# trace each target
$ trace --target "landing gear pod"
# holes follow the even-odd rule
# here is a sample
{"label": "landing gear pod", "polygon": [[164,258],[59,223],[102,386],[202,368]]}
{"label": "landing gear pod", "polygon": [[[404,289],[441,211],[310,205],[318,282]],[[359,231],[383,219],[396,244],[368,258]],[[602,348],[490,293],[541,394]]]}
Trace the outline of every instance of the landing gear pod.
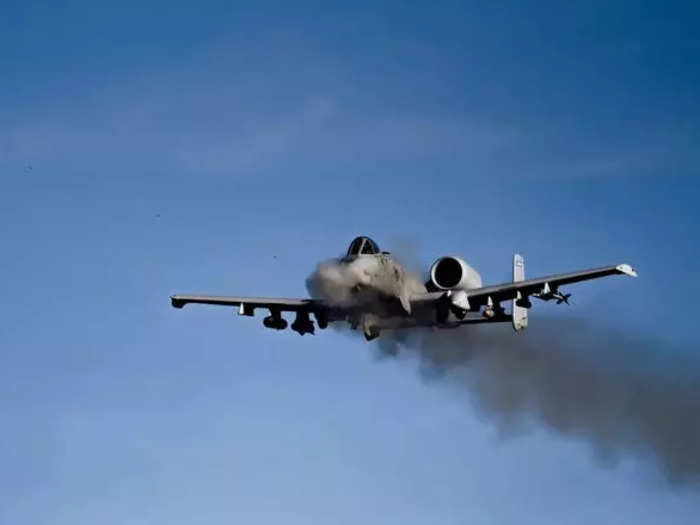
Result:
{"label": "landing gear pod", "polygon": [[294,322],[293,322],[291,326],[292,330],[298,333],[302,336],[307,333],[314,335],[314,323],[309,319],[309,314],[306,312],[299,311]]}
{"label": "landing gear pod", "polygon": [[[524,330],[528,325],[528,320],[527,309],[524,305],[529,303],[526,297],[521,297],[519,293],[517,297],[512,302],[512,322],[514,330],[517,332]],[[516,253],[513,258],[513,282],[519,282],[525,280],[524,263],[524,259],[521,255]]]}
{"label": "landing gear pod", "polygon": [[282,330],[286,329],[288,324],[286,320],[282,318],[280,312],[277,310],[271,310],[270,312],[271,314],[263,319],[263,325],[267,328],[278,330]]}

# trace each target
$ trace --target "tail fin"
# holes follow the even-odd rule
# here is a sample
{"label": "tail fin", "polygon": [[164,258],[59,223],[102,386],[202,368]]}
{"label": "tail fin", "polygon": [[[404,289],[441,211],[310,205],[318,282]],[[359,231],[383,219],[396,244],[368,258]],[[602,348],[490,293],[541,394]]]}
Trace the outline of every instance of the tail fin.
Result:
{"label": "tail fin", "polygon": [[[527,308],[517,305],[517,299],[513,299],[512,304],[512,322],[514,330],[518,332],[528,327],[528,323]],[[516,253],[513,258],[513,282],[519,282],[525,280],[524,263],[524,259],[521,255]]]}

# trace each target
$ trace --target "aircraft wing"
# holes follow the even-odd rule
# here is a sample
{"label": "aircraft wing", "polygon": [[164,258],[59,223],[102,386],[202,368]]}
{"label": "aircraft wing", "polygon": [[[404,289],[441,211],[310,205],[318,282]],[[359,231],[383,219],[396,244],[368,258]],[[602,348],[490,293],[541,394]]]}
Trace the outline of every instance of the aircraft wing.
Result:
{"label": "aircraft wing", "polygon": [[[494,302],[518,298],[519,294],[524,297],[534,294],[541,293],[546,284],[552,290],[556,290],[559,286],[618,274],[637,276],[636,272],[627,264],[616,265],[555,275],[484,287],[466,291],[469,299],[486,299],[490,296]],[[482,303],[478,300],[476,302]]]}
{"label": "aircraft wing", "polygon": [[[544,293],[547,289],[555,291],[559,286],[618,274],[636,277],[637,273],[627,264],[622,264],[549,276],[483,287],[469,290],[465,290],[469,303],[472,308],[488,304],[490,298],[493,303],[520,298],[526,299],[530,295]],[[444,296],[446,292],[433,292],[412,299],[419,303],[436,300]]]}
{"label": "aircraft wing", "polygon": [[190,303],[239,307],[239,312],[243,315],[252,315],[255,308],[264,308],[272,311],[313,312],[324,309],[323,305],[318,301],[310,299],[276,298],[242,297],[214,296],[204,295],[172,295],[171,300],[172,307],[181,308],[185,305]]}
{"label": "aircraft wing", "polygon": [[313,334],[315,330],[314,325],[310,318],[311,313],[316,318],[319,328],[326,328],[330,321],[344,319],[346,312],[342,310],[329,307],[321,301],[312,299],[286,298],[237,297],[223,296],[196,295],[172,295],[171,300],[172,307],[181,308],[190,303],[238,307],[238,314],[253,317],[255,308],[261,308],[269,311],[269,315],[263,319],[263,325],[268,328],[283,330],[288,326],[288,322],[282,317],[281,312],[296,312],[296,318],[290,327],[301,335],[308,333]]}

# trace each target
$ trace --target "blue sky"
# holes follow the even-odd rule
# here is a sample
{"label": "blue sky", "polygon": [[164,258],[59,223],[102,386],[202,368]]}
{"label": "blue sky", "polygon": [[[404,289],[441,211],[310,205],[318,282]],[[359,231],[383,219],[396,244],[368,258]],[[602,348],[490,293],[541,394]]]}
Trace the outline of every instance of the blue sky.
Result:
{"label": "blue sky", "polygon": [[0,442],[0,522],[18,524],[249,522],[492,523],[694,523],[700,510],[695,486],[669,484],[651,457],[624,453],[613,466],[598,460],[587,440],[562,436],[543,425],[507,437],[471,395],[449,380],[426,380],[413,353],[382,359],[376,345],[334,330],[307,337],[264,330],[259,320],[237,319],[225,308],[170,309],[168,296],[175,291],[287,296],[306,295],[304,280],[319,260],[340,254],[354,235],[367,234],[423,269],[441,254],[460,253],[490,281],[507,280],[513,250],[524,253],[530,276],[626,261],[639,268],[639,280],[611,279],[575,287],[570,310],[543,304],[531,312],[531,325],[586,317],[596,329],[651,343],[652,353],[632,344],[619,365],[696,380],[700,374],[693,298],[697,293],[700,102],[698,8],[688,3],[594,2],[579,6],[466,3],[371,3],[280,5],[272,3],[123,3],[111,6],[71,1],[60,5],[4,4],[0,9],[0,214],[1,250],[0,404],[4,418]]}

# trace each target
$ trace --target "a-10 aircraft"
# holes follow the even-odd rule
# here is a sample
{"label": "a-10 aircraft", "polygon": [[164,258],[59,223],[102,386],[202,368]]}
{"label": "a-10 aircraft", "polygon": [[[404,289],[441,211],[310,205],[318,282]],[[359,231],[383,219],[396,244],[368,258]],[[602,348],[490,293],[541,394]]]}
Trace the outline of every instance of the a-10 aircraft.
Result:
{"label": "a-10 aircraft", "polygon": [[[354,329],[361,328],[368,341],[378,337],[382,330],[427,326],[442,328],[455,328],[465,324],[480,323],[511,322],[516,333],[528,326],[527,310],[532,306],[531,297],[546,301],[554,300],[557,304],[568,303],[569,295],[559,290],[562,285],[618,274],[637,277],[635,270],[627,263],[525,280],[523,256],[515,254],[513,258],[513,281],[483,287],[480,275],[463,260],[454,256],[440,257],[431,266],[427,283],[423,283],[409,273],[387,252],[382,252],[372,239],[362,236],[353,240],[345,257],[321,265],[307,283],[314,298],[280,298],[234,297],[203,295],[173,295],[170,300],[173,307],[180,308],[189,303],[231,306],[238,307],[238,315],[253,316],[256,308],[263,308],[270,312],[262,321],[266,328],[284,330],[288,325],[281,312],[293,312],[296,317],[290,328],[301,335],[315,331],[312,315],[323,330],[332,322],[346,321]],[[510,313],[505,312],[502,302],[511,301]]]}

